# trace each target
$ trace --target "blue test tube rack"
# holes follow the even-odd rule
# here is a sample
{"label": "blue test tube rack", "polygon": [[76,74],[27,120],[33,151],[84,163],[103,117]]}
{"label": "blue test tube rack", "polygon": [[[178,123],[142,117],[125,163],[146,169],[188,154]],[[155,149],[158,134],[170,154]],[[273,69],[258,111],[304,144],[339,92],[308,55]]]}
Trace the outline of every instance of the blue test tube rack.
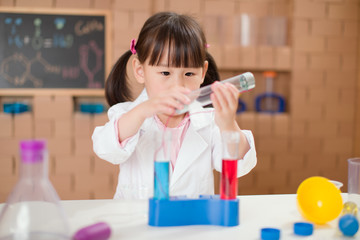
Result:
{"label": "blue test tube rack", "polygon": [[239,225],[239,199],[229,200],[222,200],[219,195],[206,195],[198,197],[200,198],[198,199],[178,198],[162,199],[149,198],[149,214],[148,225],[156,227],[178,226],[193,225],[215,225],[228,227],[237,226]]}

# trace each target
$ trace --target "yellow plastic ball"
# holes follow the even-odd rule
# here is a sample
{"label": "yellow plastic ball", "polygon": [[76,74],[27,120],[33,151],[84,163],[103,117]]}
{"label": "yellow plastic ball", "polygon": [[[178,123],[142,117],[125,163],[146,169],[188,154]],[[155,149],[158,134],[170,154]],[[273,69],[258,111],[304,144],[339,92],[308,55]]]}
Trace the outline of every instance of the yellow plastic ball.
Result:
{"label": "yellow plastic ball", "polygon": [[305,179],[299,186],[297,190],[297,203],[299,211],[305,219],[306,219],[317,224],[324,224],[338,217],[342,211],[343,201],[341,195],[341,191],[332,183],[326,178],[317,176]]}

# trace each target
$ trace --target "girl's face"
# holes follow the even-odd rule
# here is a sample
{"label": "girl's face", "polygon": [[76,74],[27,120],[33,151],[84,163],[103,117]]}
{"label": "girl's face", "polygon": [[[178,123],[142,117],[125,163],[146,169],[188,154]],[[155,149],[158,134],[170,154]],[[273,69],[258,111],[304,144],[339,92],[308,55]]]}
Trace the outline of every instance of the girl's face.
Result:
{"label": "girl's face", "polygon": [[204,66],[199,68],[195,68],[175,67],[168,66],[168,59],[167,52],[164,52],[160,60],[159,65],[154,66],[148,65],[148,58],[144,64],[134,64],[135,75],[140,75],[140,80],[137,76],[138,81],[145,84],[149,98],[156,96],[160,93],[169,89],[175,86],[181,86],[193,90],[198,89],[203,82],[207,70],[208,64],[207,60],[204,62]]}

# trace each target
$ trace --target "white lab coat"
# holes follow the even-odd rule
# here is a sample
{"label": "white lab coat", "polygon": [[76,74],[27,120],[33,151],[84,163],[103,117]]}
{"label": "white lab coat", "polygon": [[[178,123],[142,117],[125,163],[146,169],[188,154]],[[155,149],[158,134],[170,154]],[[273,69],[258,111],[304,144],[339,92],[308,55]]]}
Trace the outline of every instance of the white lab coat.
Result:
{"label": "white lab coat", "polygon": [[[153,139],[154,133],[160,131],[154,118],[155,117],[147,118],[142,125],[137,133],[131,137],[124,147],[119,144],[115,129],[115,122],[120,116],[148,98],[145,90],[144,90],[134,102],[126,102],[117,104],[111,107],[108,112],[109,121],[103,126],[96,127],[92,136],[93,144],[93,149],[98,157],[114,164],[120,164],[120,170],[118,178],[118,185],[114,198],[122,198],[124,189],[129,188],[140,188],[148,190],[151,197],[153,190],[153,181],[154,141]],[[170,181],[170,195],[176,196],[181,195],[185,195],[189,197],[197,197],[201,194],[214,194],[214,183],[213,168],[221,173],[222,151],[220,132],[214,121],[214,113],[213,109],[198,107],[195,109],[190,109],[190,124],[185,136],[177,158],[174,170],[171,174]],[[255,166],[257,161],[254,140],[251,131],[243,130],[251,149],[246,154],[243,159],[238,161],[238,177],[245,175]]]}

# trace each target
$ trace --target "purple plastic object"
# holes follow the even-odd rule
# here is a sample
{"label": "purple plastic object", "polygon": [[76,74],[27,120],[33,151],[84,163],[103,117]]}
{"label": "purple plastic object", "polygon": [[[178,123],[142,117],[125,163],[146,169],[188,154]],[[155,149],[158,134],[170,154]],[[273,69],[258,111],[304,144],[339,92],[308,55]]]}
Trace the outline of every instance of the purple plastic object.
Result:
{"label": "purple plastic object", "polygon": [[43,140],[24,140],[20,142],[20,149],[23,151],[40,151],[45,149],[46,147],[46,142]]}
{"label": "purple plastic object", "polygon": [[103,222],[98,222],[100,223],[93,224],[83,228],[79,230],[74,234],[73,239],[74,240],[106,240],[110,238],[111,232],[110,226],[107,223]]}
{"label": "purple plastic object", "polygon": [[21,158],[23,163],[32,163],[41,162],[43,161],[45,156],[44,151],[46,151],[46,142],[43,140],[25,140],[20,142],[20,152]]}

